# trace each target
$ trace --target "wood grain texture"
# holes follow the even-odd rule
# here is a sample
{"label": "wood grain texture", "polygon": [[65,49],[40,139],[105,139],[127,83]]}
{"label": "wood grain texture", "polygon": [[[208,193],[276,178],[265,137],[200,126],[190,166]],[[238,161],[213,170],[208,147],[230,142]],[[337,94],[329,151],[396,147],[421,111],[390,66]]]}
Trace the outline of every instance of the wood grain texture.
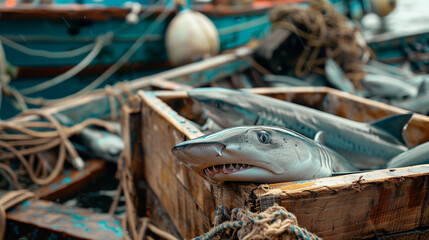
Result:
{"label": "wood grain texture", "polygon": [[[143,150],[145,178],[161,202],[175,224],[183,238],[188,238],[196,236],[210,228],[210,216],[214,209],[214,203],[210,193],[210,187],[196,174],[187,170],[186,167],[178,163],[174,158],[170,150],[174,145],[185,139],[185,134],[177,129],[155,110],[164,110],[168,107],[155,99],[142,96],[142,115],[143,127],[142,131],[143,137],[142,146]],[[187,133],[193,137],[192,133]]]}
{"label": "wood grain texture", "polygon": [[92,239],[97,240],[101,239],[110,240],[124,239],[123,231],[119,220],[114,218],[112,215],[96,213],[89,210],[75,207],[68,207],[48,201],[39,200],[35,201],[26,201],[21,204],[7,213],[8,225],[8,230],[4,239],[17,239],[26,235],[31,239]]}
{"label": "wood grain texture", "polygon": [[57,178],[50,184],[35,190],[34,192],[37,197],[45,200],[49,200],[54,201],[70,195],[75,191],[82,188],[85,184],[99,176],[106,166],[106,162],[103,160],[97,160],[93,159],[86,162],[84,170],[78,171],[73,169],[69,170],[66,170]]}
{"label": "wood grain texture", "polygon": [[258,201],[260,210],[270,207],[273,203],[277,203],[286,208],[297,216],[300,225],[315,233],[325,239],[348,239],[368,237],[408,231],[418,228],[429,226],[426,212],[429,188],[429,165],[422,165],[413,167],[396,169],[395,171],[385,170],[320,179],[311,180],[293,183],[283,183],[266,185],[255,191]]}

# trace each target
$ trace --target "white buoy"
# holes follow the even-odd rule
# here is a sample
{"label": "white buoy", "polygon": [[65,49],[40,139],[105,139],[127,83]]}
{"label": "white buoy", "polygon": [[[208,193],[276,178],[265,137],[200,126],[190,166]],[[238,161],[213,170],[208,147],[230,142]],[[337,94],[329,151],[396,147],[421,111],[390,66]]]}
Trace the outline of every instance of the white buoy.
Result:
{"label": "white buoy", "polygon": [[219,51],[219,35],[216,28],[209,18],[198,12],[187,9],[181,12],[176,16],[173,19],[168,26],[166,36],[166,46],[169,59],[172,64],[176,66],[212,56],[217,55]]}
{"label": "white buoy", "polygon": [[387,15],[391,12],[393,11],[396,6],[396,0],[369,0],[371,7],[371,11],[378,15],[378,16],[383,17]]}

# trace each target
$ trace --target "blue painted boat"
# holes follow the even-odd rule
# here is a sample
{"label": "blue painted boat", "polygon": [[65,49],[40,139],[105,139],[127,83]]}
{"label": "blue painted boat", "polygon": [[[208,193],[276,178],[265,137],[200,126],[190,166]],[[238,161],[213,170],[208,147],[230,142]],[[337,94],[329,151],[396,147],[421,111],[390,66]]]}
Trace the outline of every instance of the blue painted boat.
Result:
{"label": "blue painted boat", "polygon": [[[165,47],[165,32],[169,23],[179,10],[172,0],[167,0],[164,5],[150,4],[154,1],[142,0],[130,1],[141,5],[140,20],[135,24],[129,24],[126,19],[132,10],[132,4],[111,0],[56,0],[49,4],[23,3],[19,4],[14,0],[7,0],[0,8],[0,39],[3,43],[6,60],[13,66],[18,68],[16,79],[11,84],[18,89],[30,87],[64,73],[79,64],[89,65],[78,70],[73,80],[57,85],[59,92],[48,89],[28,96],[50,98],[56,98],[68,95],[82,89],[110,67],[126,55],[120,71],[116,71],[94,84],[91,89],[113,83],[119,80],[124,80],[155,73],[170,68]],[[220,51],[238,47],[254,39],[259,39],[269,32],[270,24],[267,14],[269,9],[274,6],[293,3],[306,4],[309,0],[287,0],[265,1],[257,0],[252,3],[244,6],[219,5],[187,1],[190,8],[208,16],[219,32]],[[339,11],[346,14],[350,6],[358,10],[360,0],[331,0]],[[92,50],[94,56],[89,56]],[[154,21],[158,18],[159,22]]]}
{"label": "blue painted boat", "polygon": [[394,33],[388,32],[370,37],[366,40],[368,45],[374,52],[377,60],[394,65],[401,65],[406,62],[410,62],[412,71],[423,73],[429,73],[429,28],[425,29],[421,29],[400,33]]}

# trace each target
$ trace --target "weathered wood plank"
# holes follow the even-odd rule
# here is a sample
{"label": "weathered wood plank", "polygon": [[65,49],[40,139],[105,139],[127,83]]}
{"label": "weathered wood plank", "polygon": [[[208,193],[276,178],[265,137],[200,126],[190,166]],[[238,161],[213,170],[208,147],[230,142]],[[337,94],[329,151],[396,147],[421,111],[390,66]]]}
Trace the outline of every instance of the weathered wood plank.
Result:
{"label": "weathered wood plank", "polygon": [[276,202],[286,208],[297,216],[300,225],[326,239],[337,239],[359,237],[359,238],[407,231],[429,225],[424,216],[428,198],[429,186],[429,165],[414,166],[414,167],[375,171],[371,172],[297,182],[284,183],[265,185],[254,192],[258,199],[260,209],[264,210]]}
{"label": "weathered wood plank", "polygon": [[35,190],[34,192],[37,197],[45,200],[56,201],[56,199],[60,199],[67,196],[81,188],[91,180],[99,176],[106,166],[106,162],[103,160],[94,160],[96,159],[87,161],[86,162],[84,170],[80,171],[74,170],[65,170],[62,175],[61,175],[50,184]]}
{"label": "weathered wood plank", "polygon": [[[163,120],[165,116],[161,116],[158,112],[153,111],[151,107],[146,106],[147,103],[152,104],[157,108],[169,108],[158,99],[149,97],[149,101],[143,100],[142,111],[142,115],[143,127],[142,131],[143,137],[142,145],[144,157],[144,175],[149,185],[160,200],[181,234],[185,238],[189,238],[207,230],[210,226],[210,217],[211,213],[214,208],[214,203],[210,193],[210,185],[205,184],[203,180],[196,174],[187,170],[186,167],[176,162],[171,161],[172,155],[170,151],[171,147],[185,139],[185,135],[181,132],[177,130],[175,126]],[[197,136],[190,132],[191,137]],[[188,128],[194,127],[189,124]]]}
{"label": "weathered wood plank", "polygon": [[48,201],[40,200],[28,201],[24,202],[7,213],[8,227],[6,234],[5,239],[16,239],[20,237],[28,237],[31,239],[49,239],[44,237],[50,236],[50,239],[56,239],[60,238],[65,239],[104,239],[115,240],[124,238],[123,231],[119,220],[110,215],[106,214],[95,213],[89,210],[75,207],[68,207]]}
{"label": "weathered wood plank", "polygon": [[138,192],[144,192],[144,197],[139,199],[139,204],[144,202],[144,215],[150,218],[150,222],[159,228],[177,237],[177,238],[181,238],[181,237],[176,227],[162,204],[153,191],[144,180],[140,180],[136,186]]}

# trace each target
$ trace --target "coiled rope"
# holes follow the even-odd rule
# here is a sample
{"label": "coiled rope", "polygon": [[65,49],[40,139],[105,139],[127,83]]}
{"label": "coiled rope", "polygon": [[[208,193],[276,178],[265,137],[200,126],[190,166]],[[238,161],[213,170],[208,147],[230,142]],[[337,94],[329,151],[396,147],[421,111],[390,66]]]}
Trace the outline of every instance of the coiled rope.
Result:
{"label": "coiled rope", "polygon": [[[304,228],[299,227],[297,219],[293,214],[289,212],[284,208],[275,204],[275,205],[260,213],[254,213],[245,208],[239,209],[237,208],[233,209],[229,220],[219,224],[212,228],[208,233],[193,239],[198,240],[202,240],[219,239],[236,237],[243,240],[264,239],[296,239],[317,240],[322,239]],[[225,206],[219,205],[216,210],[215,222],[222,214],[229,218]]]}
{"label": "coiled rope", "polygon": [[327,58],[332,58],[340,65],[345,72],[348,78],[352,80],[356,88],[360,88],[360,82],[364,76],[362,65],[366,63],[373,54],[370,49],[360,37],[360,30],[350,26],[344,16],[337,12],[331,4],[324,0],[311,0],[308,8],[296,5],[284,5],[274,8],[269,14],[273,29],[280,28],[284,28],[296,34],[305,46],[303,51],[297,60],[294,71],[296,76],[301,77],[307,76],[309,72],[313,72],[324,75],[324,64]]}
{"label": "coiled rope", "polygon": [[[19,185],[17,179],[24,175],[28,175],[33,183],[40,185],[45,185],[50,183],[59,175],[63,168],[66,158],[70,158],[72,165],[79,170],[83,169],[83,161],[73,146],[68,138],[71,136],[79,134],[83,129],[92,125],[102,127],[111,132],[115,131],[109,123],[99,119],[88,119],[83,122],[72,127],[62,126],[55,117],[40,110],[29,110],[24,112],[21,116],[36,115],[49,121],[23,122],[0,121],[0,161],[5,162],[0,165],[1,169],[10,176],[13,181],[13,189],[17,189]],[[49,165],[42,157],[40,153],[45,151],[54,150],[58,148],[58,156],[53,169]],[[18,176],[10,167],[10,161],[18,159],[24,171]]]}

